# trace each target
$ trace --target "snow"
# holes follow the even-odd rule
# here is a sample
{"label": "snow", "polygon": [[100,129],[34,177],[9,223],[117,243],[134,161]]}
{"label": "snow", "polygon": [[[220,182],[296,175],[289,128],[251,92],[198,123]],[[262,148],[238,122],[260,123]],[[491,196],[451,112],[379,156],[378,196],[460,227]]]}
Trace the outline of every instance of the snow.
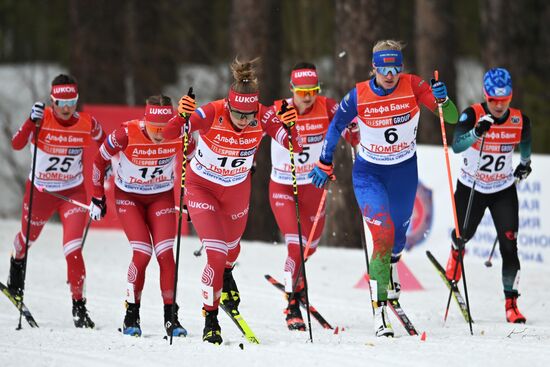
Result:
{"label": "snow", "polygon": [[[472,257],[465,259],[475,335],[471,335],[453,300],[447,324],[443,325],[442,318],[448,292],[424,254],[429,248],[444,263],[449,241],[430,237],[426,244],[405,255],[404,259],[425,289],[421,291],[401,293],[403,307],[419,331],[427,334],[426,342],[408,335],[391,313],[396,338],[374,338],[368,290],[353,288],[364,273],[365,261],[363,251],[321,247],[307,265],[311,301],[333,325],[346,330],[337,334],[323,329],[312,319],[314,343],[308,343],[308,333],[287,331],[282,312],[286,304],[281,294],[262,277],[268,273],[280,279],[286,250],[284,246],[254,242],[243,242],[238,265],[234,272],[242,297],[241,312],[261,341],[260,345],[248,344],[224,313],[219,316],[224,344],[217,347],[201,342],[203,320],[201,313],[200,275],[206,258],[191,255],[200,245],[196,237],[182,239],[178,301],[181,307],[180,319],[189,332],[189,337],[175,339],[172,346],[164,339],[162,303],[160,296],[158,266],[153,258],[149,265],[142,301],[141,317],[143,336],[139,338],[124,336],[117,331],[123,320],[126,273],[131,251],[123,232],[91,229],[84,251],[87,268],[87,287],[88,307],[96,326],[95,330],[76,329],[72,322],[69,290],[65,284],[66,267],[61,246],[61,226],[55,223],[48,223],[29,254],[25,302],[41,327],[32,330],[23,319],[23,330],[16,331],[18,312],[4,296],[0,298],[0,366],[166,366],[172,364],[191,366],[209,365],[220,366],[352,366],[384,364],[395,366],[515,366],[542,366],[550,363],[550,322],[548,317],[550,269],[540,264],[527,263],[522,270],[520,308],[529,321],[526,325],[512,325],[505,322],[499,260],[495,260],[492,268],[486,268],[481,259]],[[6,281],[13,237],[19,229],[18,221],[0,221],[0,280]]]}

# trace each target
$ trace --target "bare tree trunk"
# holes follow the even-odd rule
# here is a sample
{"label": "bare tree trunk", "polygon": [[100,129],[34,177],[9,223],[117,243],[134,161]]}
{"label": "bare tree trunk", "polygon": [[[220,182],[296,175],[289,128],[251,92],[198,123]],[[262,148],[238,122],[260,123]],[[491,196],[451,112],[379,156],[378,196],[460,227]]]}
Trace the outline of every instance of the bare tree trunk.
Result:
{"label": "bare tree trunk", "polygon": [[[385,36],[396,34],[390,28],[392,23],[386,20],[392,18],[394,7],[398,1],[354,0],[342,0],[336,2],[335,19],[336,23],[335,42],[335,84],[338,95],[343,95],[353,88],[356,83],[369,78],[369,73],[372,68],[372,47],[376,41]],[[334,157],[335,171],[337,181],[331,184],[330,195],[327,201],[327,217],[323,242],[334,246],[361,247],[360,234],[362,230],[361,215],[356,203],[351,180],[351,173],[352,165],[350,146],[342,140],[336,149]]]}
{"label": "bare tree trunk", "polygon": [[82,101],[89,103],[99,103],[107,101],[121,104],[125,102],[124,83],[124,73],[122,60],[124,56],[120,46],[123,42],[122,35],[124,33],[120,26],[120,22],[104,21],[105,14],[109,14],[110,19],[122,19],[122,8],[118,2],[102,0],[91,2],[76,0],[71,0],[69,4],[70,32],[71,36],[70,71],[77,79],[79,83],[79,93]]}
{"label": "bare tree trunk", "polygon": [[[434,76],[434,70],[438,70],[440,78],[446,84],[450,98],[456,101],[455,84],[456,73],[455,68],[455,53],[456,45],[454,34],[454,20],[452,0],[416,0],[415,45],[416,65],[416,73],[428,82]],[[441,144],[441,134],[439,129],[438,118],[432,113],[424,109],[421,113],[421,121],[418,132],[418,143]]]}
{"label": "bare tree trunk", "polygon": [[480,0],[481,33],[483,34],[481,51],[483,63],[487,69],[494,67],[503,67],[509,70],[512,75],[514,90],[514,105],[521,105],[523,101],[523,82],[532,64],[528,57],[533,49],[533,36],[529,29],[532,23],[529,18],[529,10],[533,8],[523,2],[496,0]]}
{"label": "bare tree trunk", "polygon": [[[281,63],[280,50],[280,15],[277,0],[256,1],[252,0],[233,0],[231,9],[229,37],[234,55],[238,55],[240,59],[249,59],[260,56],[262,61],[262,69],[259,76],[260,84],[260,100],[263,104],[271,105],[280,92]],[[252,189],[248,224],[244,237],[248,239],[271,241],[278,239],[279,232],[270,208],[268,188],[270,169],[270,145],[268,139],[265,139],[256,156],[257,168],[252,180]]]}

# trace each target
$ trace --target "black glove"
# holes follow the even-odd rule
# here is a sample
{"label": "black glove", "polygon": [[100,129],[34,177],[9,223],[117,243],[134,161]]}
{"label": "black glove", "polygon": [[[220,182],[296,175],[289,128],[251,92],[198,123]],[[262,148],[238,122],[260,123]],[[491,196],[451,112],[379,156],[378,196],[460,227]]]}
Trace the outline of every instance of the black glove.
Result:
{"label": "black glove", "polygon": [[520,163],[516,168],[513,174],[516,179],[522,180],[526,179],[528,177],[532,170],[530,166],[530,161],[529,161],[525,164]]}
{"label": "black glove", "polygon": [[476,125],[474,129],[474,132],[477,137],[480,137],[490,130],[491,127],[494,122],[494,120],[491,115],[488,114],[483,116],[478,120]]}
{"label": "black glove", "polygon": [[94,220],[99,220],[105,216],[106,215],[107,207],[105,195],[100,199],[93,197],[92,196],[91,202],[89,208],[89,216]]}

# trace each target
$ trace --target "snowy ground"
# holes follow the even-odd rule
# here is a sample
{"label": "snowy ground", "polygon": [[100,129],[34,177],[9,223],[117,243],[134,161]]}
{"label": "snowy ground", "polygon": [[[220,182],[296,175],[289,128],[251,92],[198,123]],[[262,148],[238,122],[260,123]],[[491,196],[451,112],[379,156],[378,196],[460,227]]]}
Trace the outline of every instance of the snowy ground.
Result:
{"label": "snowy ground", "polygon": [[[478,259],[467,259],[466,263],[475,335],[470,337],[468,328],[453,302],[448,322],[443,326],[442,317],[448,292],[423,253],[431,248],[442,261],[448,245],[439,246],[433,241],[406,255],[405,261],[424,287],[424,291],[402,293],[402,305],[419,331],[426,331],[427,341],[406,335],[400,324],[394,319],[395,339],[374,338],[368,292],[353,288],[364,272],[364,256],[361,251],[321,248],[308,264],[307,272],[310,285],[310,300],[334,326],[345,327],[345,331],[336,335],[323,329],[312,319],[314,344],[307,343],[308,333],[287,331],[282,311],[285,306],[282,294],[264,280],[263,275],[269,273],[281,279],[285,250],[284,246],[259,243],[244,243],[235,276],[242,298],[241,311],[261,341],[261,345],[247,345],[227,316],[219,315],[225,344],[218,347],[201,342],[203,323],[199,282],[205,257],[196,258],[191,254],[199,245],[197,238],[183,239],[178,295],[180,319],[190,333],[186,339],[177,339],[171,347],[163,338],[162,309],[158,280],[158,267],[154,260],[150,263],[143,295],[141,315],[143,338],[122,336],[116,329],[122,325],[126,271],[130,256],[130,249],[122,232],[91,230],[84,250],[88,271],[87,292],[89,309],[96,324],[96,330],[77,330],[72,323],[69,291],[65,283],[65,264],[61,247],[60,225],[49,223],[30,253],[25,301],[40,325],[40,329],[32,329],[24,322],[24,330],[16,331],[18,315],[12,304],[4,297],[0,297],[0,366],[162,366],[175,365],[198,366],[207,364],[217,366],[375,366],[377,362],[393,366],[523,366],[546,366],[550,361],[550,320],[547,316],[550,304],[549,269],[533,263],[526,264],[522,272],[520,308],[529,320],[525,326],[504,323],[504,300],[501,290],[499,261],[490,270]],[[0,280],[7,280],[9,251],[19,223],[3,220],[0,224]],[[243,341],[244,351],[237,347]]]}

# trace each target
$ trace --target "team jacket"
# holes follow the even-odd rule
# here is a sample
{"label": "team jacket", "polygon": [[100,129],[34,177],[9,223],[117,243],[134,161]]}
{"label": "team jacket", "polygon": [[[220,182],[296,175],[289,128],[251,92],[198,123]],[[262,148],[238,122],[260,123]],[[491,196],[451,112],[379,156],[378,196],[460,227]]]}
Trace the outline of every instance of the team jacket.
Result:
{"label": "team jacket", "polygon": [[[524,117],[519,109],[509,108],[508,117],[501,123],[496,123],[492,125],[490,130],[486,134],[483,149],[480,157],[480,151],[482,139],[477,137],[472,145],[463,152],[460,173],[458,178],[460,182],[469,187],[473,186],[474,181],[476,181],[476,191],[484,193],[492,193],[500,191],[510,186],[514,183],[512,158],[515,146],[522,141],[522,133],[524,129]],[[482,116],[487,114],[481,104],[475,104],[471,106],[475,115],[472,121],[478,121]]]}
{"label": "team jacket", "polygon": [[44,112],[44,117],[40,125],[38,136],[34,136],[35,124],[28,119],[12,139],[12,147],[17,150],[22,149],[26,144],[31,136],[31,155],[34,151],[34,145],[37,144],[35,177],[35,185],[43,187],[50,191],[59,191],[69,189],[80,185],[83,181],[83,164],[82,160],[84,148],[94,140],[99,143],[103,139],[104,134],[100,124],[87,113],[76,113],[67,121],[58,121],[51,107],[47,107]]}
{"label": "team jacket", "polygon": [[182,143],[180,139],[169,139],[157,144],[153,142],[146,134],[144,122],[139,120],[133,120],[125,123],[119,128],[112,132],[101,146],[94,162],[93,180],[95,197],[102,197],[104,193],[104,182],[105,168],[112,157],[119,153],[119,160],[115,172],[115,183],[117,187],[126,192],[142,194],[154,194],[171,190],[174,184],[174,170],[177,154],[182,148]]}
{"label": "team jacket", "polygon": [[[241,131],[237,131],[230,120],[229,111],[225,100],[217,100],[198,108],[196,112],[191,115],[189,122],[189,133],[197,132],[195,153],[190,162],[190,169],[199,176],[212,182],[225,186],[232,186],[243,182],[247,177],[254,161],[254,157],[262,138],[266,134],[270,136],[280,144],[287,148],[289,143],[288,134],[283,124],[277,119],[275,109],[260,105],[257,118]],[[164,132],[164,138],[177,138],[182,135],[185,121],[182,117],[176,116],[168,125]],[[295,152],[299,153],[303,150],[300,134],[292,134],[292,141]]]}

